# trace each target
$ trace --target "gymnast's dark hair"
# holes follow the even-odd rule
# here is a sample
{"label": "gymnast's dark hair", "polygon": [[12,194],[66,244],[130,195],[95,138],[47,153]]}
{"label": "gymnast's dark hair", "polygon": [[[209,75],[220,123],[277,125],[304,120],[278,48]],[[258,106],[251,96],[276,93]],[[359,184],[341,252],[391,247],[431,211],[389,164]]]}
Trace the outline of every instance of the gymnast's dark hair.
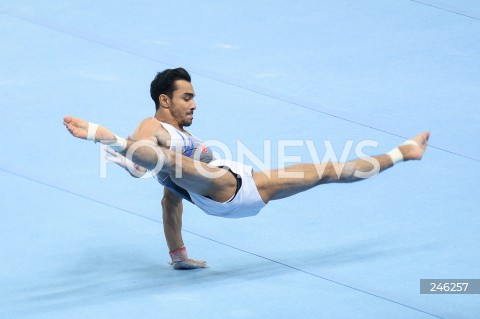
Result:
{"label": "gymnast's dark hair", "polygon": [[172,99],[173,93],[177,88],[174,83],[175,81],[179,80],[183,80],[191,82],[191,78],[189,74],[185,69],[181,68],[176,68],[174,69],[167,69],[161,72],[159,72],[151,83],[150,92],[151,96],[155,103],[156,109],[157,111],[160,105],[159,98],[160,94],[165,94]]}

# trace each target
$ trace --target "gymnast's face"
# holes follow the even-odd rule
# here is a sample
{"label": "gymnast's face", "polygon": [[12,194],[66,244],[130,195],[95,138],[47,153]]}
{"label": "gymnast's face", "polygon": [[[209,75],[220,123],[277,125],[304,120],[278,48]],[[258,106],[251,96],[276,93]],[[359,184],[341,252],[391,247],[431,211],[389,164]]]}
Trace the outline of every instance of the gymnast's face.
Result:
{"label": "gymnast's face", "polygon": [[169,110],[171,114],[180,126],[190,126],[193,121],[193,115],[196,105],[194,101],[195,93],[192,84],[187,81],[183,80],[176,80],[175,84],[177,88],[173,93],[172,98],[167,98]]}

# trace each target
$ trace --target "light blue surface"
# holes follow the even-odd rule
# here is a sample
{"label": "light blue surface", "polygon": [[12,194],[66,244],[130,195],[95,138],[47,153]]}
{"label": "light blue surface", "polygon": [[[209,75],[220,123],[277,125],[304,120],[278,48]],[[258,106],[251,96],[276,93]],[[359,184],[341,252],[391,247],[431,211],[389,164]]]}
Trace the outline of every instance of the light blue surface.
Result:
{"label": "light blue surface", "polygon": [[[480,278],[480,196],[480,117],[477,107],[480,96],[480,18],[478,1],[346,1],[175,1],[22,1],[0,2],[0,91],[2,124],[0,138],[4,156],[0,157],[2,220],[0,224],[0,318],[185,318],[193,316],[223,318],[477,318],[480,311],[480,295],[419,295],[419,278]],[[371,180],[355,184],[324,186],[282,201],[272,202],[255,218],[228,220],[207,216],[191,205],[185,205],[184,236],[191,257],[207,260],[211,268],[197,271],[173,271],[168,264],[168,252],[162,233],[160,199],[163,190],[152,180],[134,180],[110,163],[107,167],[107,178],[100,178],[100,146],[73,139],[61,124],[64,115],[71,114],[106,125],[120,135],[129,135],[140,120],[155,113],[149,94],[149,84],[157,71],[182,65],[192,72],[198,107],[191,132],[204,139],[218,139],[233,150],[241,142],[262,158],[264,140],[272,141],[272,167],[276,167],[277,141],[284,139],[313,140],[321,158],[325,140],[329,140],[340,154],[348,139],[356,144],[366,139],[379,142],[371,154],[387,152],[405,138],[427,129],[432,131],[431,146],[422,162],[402,164]],[[300,155],[303,161],[312,161],[305,145],[288,148],[288,155]]]}

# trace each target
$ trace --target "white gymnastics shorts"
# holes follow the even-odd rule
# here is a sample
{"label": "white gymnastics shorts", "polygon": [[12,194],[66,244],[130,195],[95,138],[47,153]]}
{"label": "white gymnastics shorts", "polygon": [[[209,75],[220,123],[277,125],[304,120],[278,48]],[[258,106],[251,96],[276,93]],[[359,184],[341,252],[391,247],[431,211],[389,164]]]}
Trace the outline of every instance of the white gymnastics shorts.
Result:
{"label": "white gymnastics shorts", "polygon": [[254,181],[252,173],[253,171],[251,166],[247,166],[239,163],[227,160],[214,160],[207,165],[218,167],[227,167],[234,173],[240,176],[241,180],[241,186],[233,199],[227,202],[221,203],[197,194],[189,192],[193,203],[201,209],[207,214],[219,217],[230,218],[243,218],[257,215],[262,208],[266,206],[266,205],[261,198]]}

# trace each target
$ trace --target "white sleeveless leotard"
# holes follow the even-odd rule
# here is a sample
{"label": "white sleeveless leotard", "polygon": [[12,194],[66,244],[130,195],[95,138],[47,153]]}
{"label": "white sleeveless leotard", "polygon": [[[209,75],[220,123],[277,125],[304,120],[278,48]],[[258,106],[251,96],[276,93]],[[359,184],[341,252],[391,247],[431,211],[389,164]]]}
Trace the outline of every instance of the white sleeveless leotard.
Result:
{"label": "white sleeveless leotard", "polygon": [[207,214],[227,218],[239,218],[253,216],[257,214],[266,205],[262,200],[253,179],[252,173],[253,173],[252,167],[228,160],[214,160],[212,150],[204,145],[202,141],[194,136],[181,132],[169,124],[161,122],[162,126],[167,130],[171,137],[170,149],[185,156],[199,160],[212,166],[228,168],[240,181],[240,186],[237,192],[232,199],[226,202],[222,203],[215,201],[207,197],[190,192],[178,186],[171,180],[169,175],[162,173],[157,174],[157,180],[163,185],[187,200],[193,203],[201,209]]}

